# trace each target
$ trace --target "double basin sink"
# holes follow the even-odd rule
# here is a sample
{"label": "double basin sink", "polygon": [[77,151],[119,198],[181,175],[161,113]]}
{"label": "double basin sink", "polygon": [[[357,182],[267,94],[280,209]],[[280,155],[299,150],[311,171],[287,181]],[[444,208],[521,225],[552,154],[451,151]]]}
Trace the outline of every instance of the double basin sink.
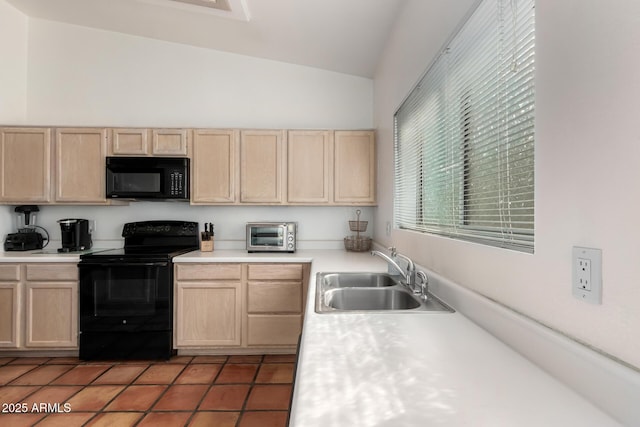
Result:
{"label": "double basin sink", "polygon": [[430,293],[426,299],[414,294],[401,282],[399,277],[384,273],[377,273],[326,272],[316,274],[316,313],[330,313],[360,311],[377,311],[435,313],[450,313],[455,311]]}

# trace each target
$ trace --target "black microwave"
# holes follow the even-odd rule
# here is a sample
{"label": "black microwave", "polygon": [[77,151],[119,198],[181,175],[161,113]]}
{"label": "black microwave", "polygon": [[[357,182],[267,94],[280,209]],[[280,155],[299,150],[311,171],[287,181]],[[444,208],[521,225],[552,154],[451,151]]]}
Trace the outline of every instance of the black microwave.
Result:
{"label": "black microwave", "polygon": [[158,157],[106,157],[106,198],[114,198],[148,200],[189,200],[189,158]]}

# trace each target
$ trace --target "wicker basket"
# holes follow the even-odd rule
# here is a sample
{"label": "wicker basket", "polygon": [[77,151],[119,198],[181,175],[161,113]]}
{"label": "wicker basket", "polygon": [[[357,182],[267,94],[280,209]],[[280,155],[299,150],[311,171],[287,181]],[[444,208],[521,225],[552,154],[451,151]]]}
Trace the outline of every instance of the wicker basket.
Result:
{"label": "wicker basket", "polygon": [[344,245],[346,250],[348,251],[361,252],[370,250],[372,242],[372,239],[368,237],[350,236],[344,238]]}

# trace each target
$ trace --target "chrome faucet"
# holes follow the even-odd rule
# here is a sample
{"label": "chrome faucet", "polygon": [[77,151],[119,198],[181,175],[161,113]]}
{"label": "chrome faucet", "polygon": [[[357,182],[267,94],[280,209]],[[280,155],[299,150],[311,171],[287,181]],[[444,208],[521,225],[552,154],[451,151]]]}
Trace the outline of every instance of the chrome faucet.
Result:
{"label": "chrome faucet", "polygon": [[[371,251],[371,255],[376,255],[382,258],[390,265],[397,270],[404,279],[407,286],[415,293],[420,293],[422,289],[416,288],[416,276],[415,265],[411,259],[401,254],[396,251],[395,247],[390,247],[392,248],[388,248],[391,252],[392,258],[387,255],[377,250]],[[407,266],[406,270],[402,269],[398,264],[392,257],[396,256],[402,258],[407,262]]]}

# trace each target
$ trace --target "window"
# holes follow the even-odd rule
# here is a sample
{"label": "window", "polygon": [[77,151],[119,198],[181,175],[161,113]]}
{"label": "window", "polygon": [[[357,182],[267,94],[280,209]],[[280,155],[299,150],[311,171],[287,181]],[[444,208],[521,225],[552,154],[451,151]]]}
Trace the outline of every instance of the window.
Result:
{"label": "window", "polygon": [[483,0],[407,97],[394,116],[394,144],[395,166],[394,223],[399,228],[461,239],[533,253],[534,243],[534,0]]}

